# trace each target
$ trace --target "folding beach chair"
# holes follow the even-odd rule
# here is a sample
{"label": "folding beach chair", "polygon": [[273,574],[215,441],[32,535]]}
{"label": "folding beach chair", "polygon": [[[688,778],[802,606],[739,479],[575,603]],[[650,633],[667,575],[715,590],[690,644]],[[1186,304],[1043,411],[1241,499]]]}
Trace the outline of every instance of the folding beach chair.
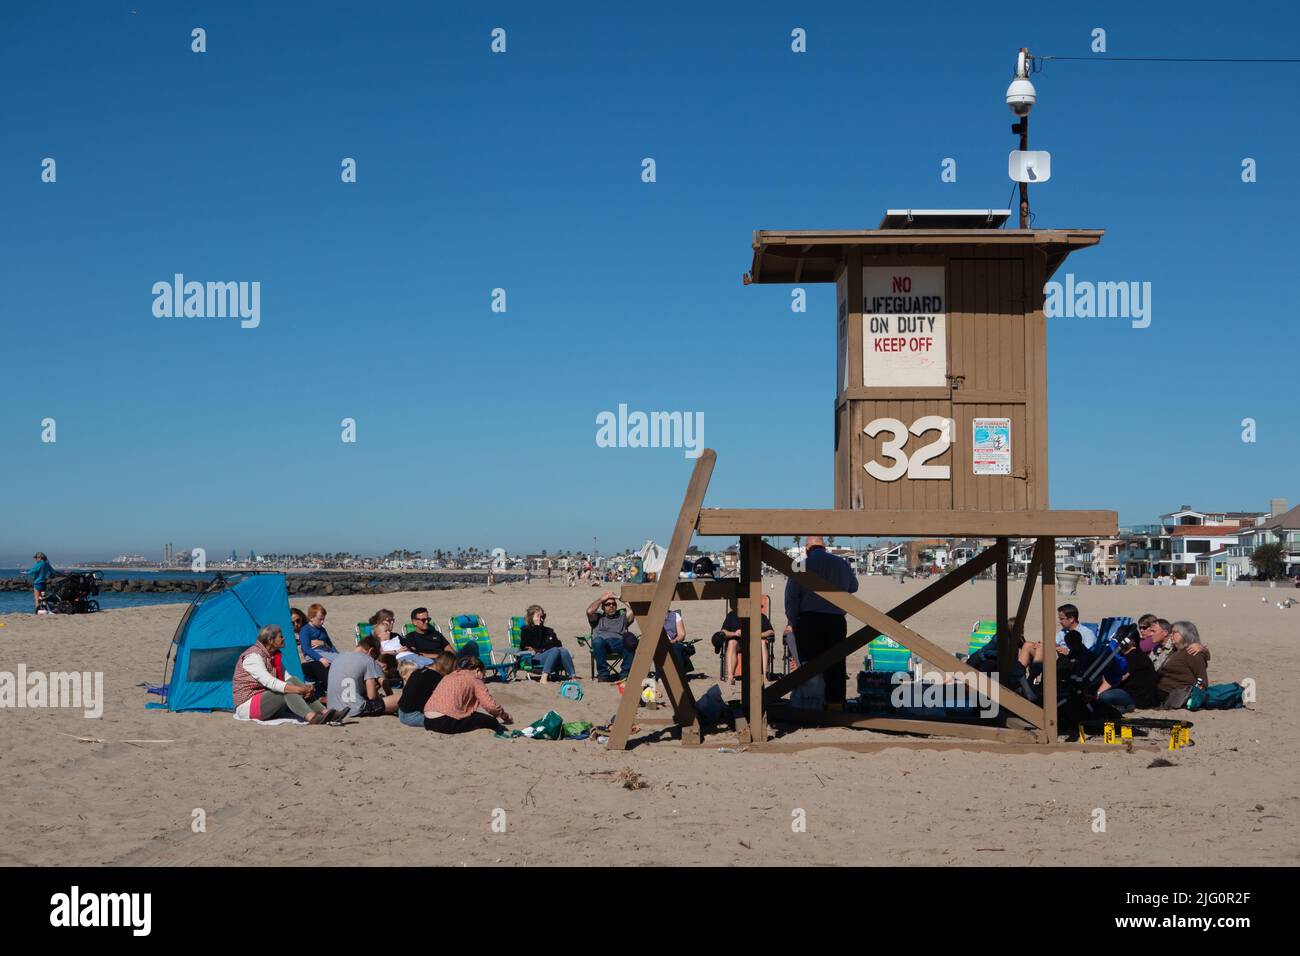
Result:
{"label": "folding beach chair", "polygon": [[910,672],[912,668],[912,655],[910,650],[885,635],[880,635],[868,644],[867,670],[876,673]]}
{"label": "folding beach chair", "polygon": [[458,656],[466,646],[472,644],[476,646],[478,656],[483,663],[485,672],[489,675],[495,675],[504,683],[512,679],[517,668],[516,661],[500,659],[492,646],[489,631],[481,616],[474,614],[460,614],[449,617],[449,635]]}
{"label": "folding beach chair", "polygon": [[365,622],[357,622],[354,629],[354,639],[358,645],[362,639],[371,635],[373,632],[372,626]]}
{"label": "folding beach chair", "polygon": [[974,656],[976,652],[981,650],[992,640],[996,639],[997,629],[997,622],[993,620],[979,620],[973,625],[968,644],[968,657]]}
{"label": "folding beach chair", "polygon": [[[764,641],[765,675],[776,675],[776,668],[775,654],[776,644],[780,644],[782,650],[781,671],[782,676],[789,675],[792,656],[789,644],[782,636],[778,635],[771,641]],[[719,681],[727,681],[730,676],[726,667],[726,650],[728,641],[724,640],[718,648],[719,670]]]}
{"label": "folding beach chair", "polygon": [[513,657],[517,667],[516,676],[521,673],[528,679],[539,679],[542,675],[540,665],[533,651],[522,649],[521,642],[521,636],[525,621],[523,616],[511,616],[508,622],[508,628],[510,648],[505,653]]}
{"label": "folding beach chair", "polygon": [[[606,660],[606,672],[612,677],[617,678],[621,677],[621,665],[625,654],[634,654],[634,651],[626,649],[618,654],[612,651],[608,652]],[[578,644],[588,650],[590,661],[591,676],[594,681],[598,676],[592,636],[590,632],[586,635],[578,635],[575,639]],[[619,614],[625,613],[620,609]]]}
{"label": "folding beach chair", "polygon": [[1098,641],[1108,641],[1115,637],[1116,633],[1124,626],[1134,623],[1132,618],[1127,616],[1116,616],[1103,618],[1097,630]]}

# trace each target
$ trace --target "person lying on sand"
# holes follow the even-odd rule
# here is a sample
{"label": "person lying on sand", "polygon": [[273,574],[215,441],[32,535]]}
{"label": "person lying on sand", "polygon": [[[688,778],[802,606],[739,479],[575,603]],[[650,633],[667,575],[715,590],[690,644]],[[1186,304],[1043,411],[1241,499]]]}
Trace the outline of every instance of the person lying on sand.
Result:
{"label": "person lying on sand", "polygon": [[313,724],[338,723],[346,713],[341,710],[327,709],[317,700],[309,700],[314,694],[314,688],[293,678],[286,680],[280,651],[286,642],[278,625],[266,625],[259,632],[257,641],[240,655],[232,680],[232,694],[237,716],[259,720],[270,720],[289,711]]}

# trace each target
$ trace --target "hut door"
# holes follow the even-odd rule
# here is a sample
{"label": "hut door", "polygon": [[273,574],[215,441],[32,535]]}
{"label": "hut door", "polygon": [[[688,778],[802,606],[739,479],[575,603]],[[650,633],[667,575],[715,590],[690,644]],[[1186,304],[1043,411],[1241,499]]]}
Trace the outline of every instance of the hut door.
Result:
{"label": "hut door", "polygon": [[1036,502],[1030,465],[1035,459],[1035,421],[1031,418],[1030,397],[1034,381],[1029,359],[1034,353],[1034,316],[1026,316],[1025,259],[1017,257],[951,259],[949,275],[949,377],[953,419],[953,506],[955,510],[1004,511],[1046,507],[1046,502]]}

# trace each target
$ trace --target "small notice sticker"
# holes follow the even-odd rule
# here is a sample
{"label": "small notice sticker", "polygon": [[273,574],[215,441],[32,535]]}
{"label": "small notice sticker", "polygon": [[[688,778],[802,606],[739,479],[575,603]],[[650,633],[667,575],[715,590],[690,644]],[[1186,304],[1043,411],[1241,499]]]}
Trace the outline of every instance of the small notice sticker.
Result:
{"label": "small notice sticker", "polygon": [[973,474],[978,475],[1011,475],[1011,420],[1007,418],[974,418],[973,423]]}

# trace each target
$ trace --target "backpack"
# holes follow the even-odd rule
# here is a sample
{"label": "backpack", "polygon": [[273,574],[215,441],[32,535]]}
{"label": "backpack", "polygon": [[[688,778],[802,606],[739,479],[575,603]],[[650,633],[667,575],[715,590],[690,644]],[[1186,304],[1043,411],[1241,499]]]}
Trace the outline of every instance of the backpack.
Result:
{"label": "backpack", "polygon": [[1211,709],[1232,709],[1244,707],[1244,693],[1241,685],[1235,682],[1210,685],[1204,688],[1195,687],[1191,689],[1185,705],[1188,710]]}

